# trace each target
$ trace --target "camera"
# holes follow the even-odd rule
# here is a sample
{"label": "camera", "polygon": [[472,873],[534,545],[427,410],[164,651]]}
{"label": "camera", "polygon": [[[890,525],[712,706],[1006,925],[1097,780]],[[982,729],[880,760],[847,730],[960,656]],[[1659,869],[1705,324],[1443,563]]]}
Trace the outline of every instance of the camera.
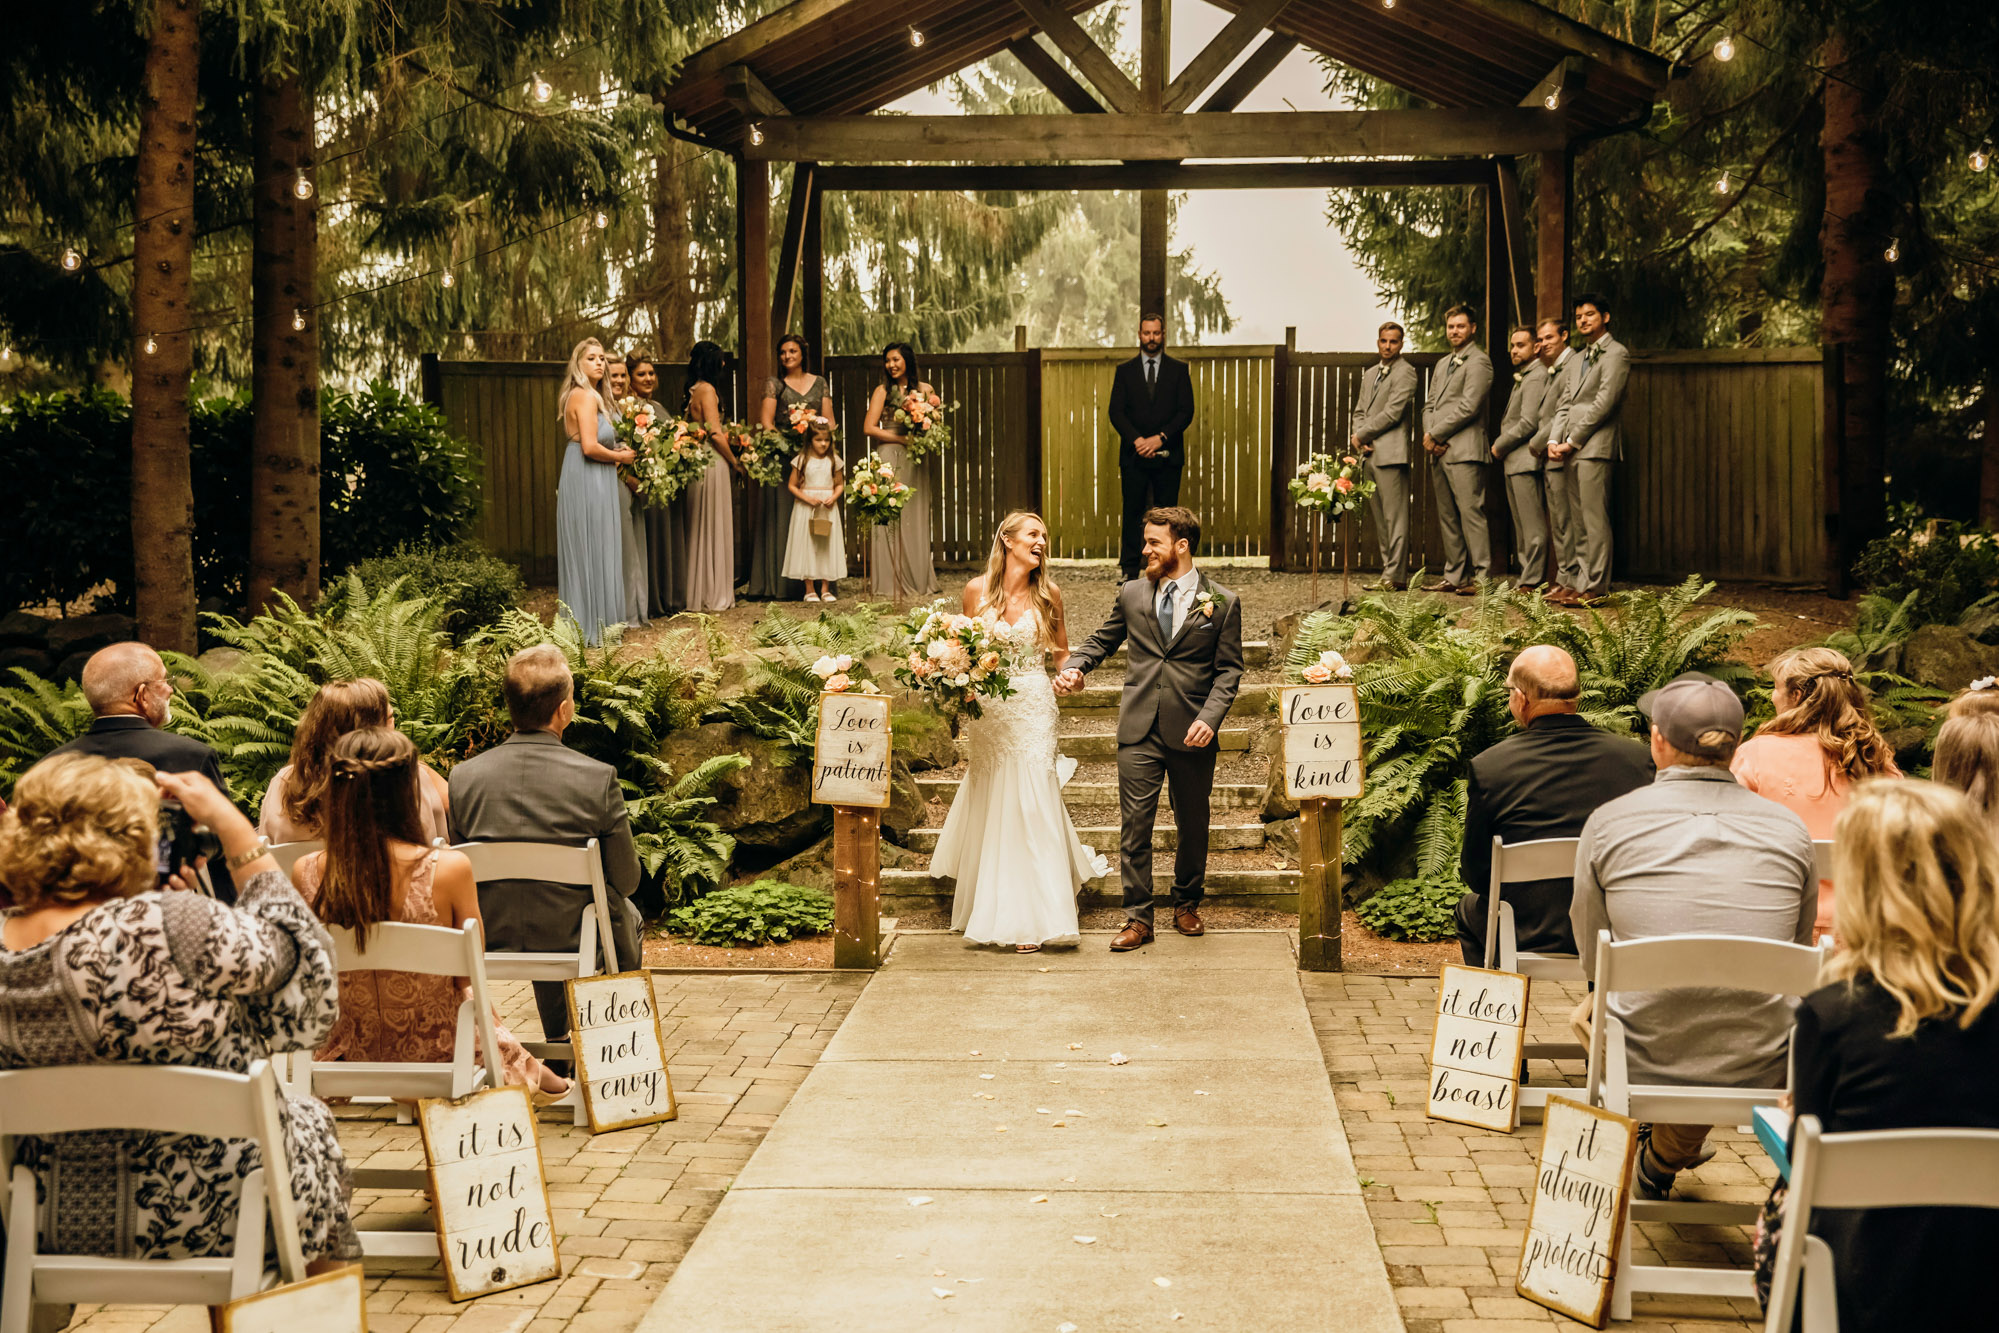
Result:
{"label": "camera", "polygon": [[204,857],[215,857],[221,853],[220,839],[205,825],[197,824],[178,801],[170,798],[161,800],[159,808],[159,832],[156,853],[156,870],[162,880]]}

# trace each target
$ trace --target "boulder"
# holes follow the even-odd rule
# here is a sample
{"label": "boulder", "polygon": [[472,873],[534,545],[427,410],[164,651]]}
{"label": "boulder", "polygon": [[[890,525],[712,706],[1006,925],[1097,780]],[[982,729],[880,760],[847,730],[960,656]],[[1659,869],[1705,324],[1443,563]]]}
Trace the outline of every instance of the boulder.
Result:
{"label": "boulder", "polygon": [[830,808],[812,804],[809,798],[810,760],[781,765],[781,747],[725,722],[716,722],[671,733],[661,745],[660,756],[678,774],[689,772],[711,756],[737,752],[752,760],[749,765],[726,776],[716,787],[717,802],[707,817],[745,846],[768,855],[789,856],[819,838],[830,823]]}
{"label": "boulder", "polygon": [[16,647],[0,648],[0,685],[12,686],[19,683],[19,677],[13,674],[15,668],[21,668],[43,678],[49,678],[55,669],[55,663],[46,653],[30,647]]}
{"label": "boulder", "polygon": [[75,654],[87,655],[112,643],[129,640],[135,637],[135,623],[131,617],[117,613],[103,613],[65,619],[51,623],[46,640],[50,654],[60,659]]}
{"label": "boulder", "polygon": [[55,622],[54,618],[23,610],[16,610],[0,619],[0,648],[42,648],[46,646],[49,629]]}
{"label": "boulder", "polygon": [[202,667],[216,677],[230,676],[238,672],[249,654],[244,650],[230,646],[215,646],[200,654],[198,660]]}
{"label": "boulder", "polygon": [[1262,817],[1266,823],[1297,818],[1300,808],[1298,802],[1285,794],[1281,755],[1272,755],[1269,764],[1262,811]]}
{"label": "boulder", "polygon": [[[832,864],[832,838],[827,836],[808,848],[760,873],[760,877],[832,891],[834,887]],[[885,840],[880,846],[880,863],[883,869],[919,869],[921,857]]]}
{"label": "boulder", "polygon": [[1300,819],[1295,817],[1265,823],[1266,848],[1273,857],[1282,856],[1295,867],[1299,862],[1301,854]]}
{"label": "boulder", "polygon": [[749,692],[753,668],[764,659],[757,651],[739,651],[730,653],[716,661],[713,669],[715,674],[715,700],[720,701],[734,700]]}
{"label": "boulder", "polygon": [[906,840],[911,830],[923,825],[926,813],[926,804],[908,764],[899,758],[891,765],[890,804],[880,811],[882,835],[885,839],[899,844]]}
{"label": "boulder", "polygon": [[953,721],[925,707],[913,706],[905,709],[899,707],[892,713],[893,749],[899,762],[906,762],[912,772],[950,768],[958,762]]}
{"label": "boulder", "polygon": [[1921,684],[1952,691],[1960,690],[1975,679],[1999,673],[1999,648],[1982,643],[1963,627],[1933,624],[1921,627],[1905,642],[1903,654],[1903,674]]}
{"label": "boulder", "polygon": [[1893,750],[1897,766],[1905,773],[1913,771],[1928,762],[1927,749],[1930,737],[1928,728],[1921,726],[1906,726],[1883,731],[1883,738]]}
{"label": "boulder", "polygon": [[[1979,642],[1988,646],[1999,645],[1999,598],[1988,598],[1966,611],[1959,621],[1959,626]],[[4,622],[0,622],[0,641],[4,641]]]}
{"label": "boulder", "polygon": [[64,658],[57,664],[50,678],[58,682],[80,681],[83,671],[94,651],[75,652]]}

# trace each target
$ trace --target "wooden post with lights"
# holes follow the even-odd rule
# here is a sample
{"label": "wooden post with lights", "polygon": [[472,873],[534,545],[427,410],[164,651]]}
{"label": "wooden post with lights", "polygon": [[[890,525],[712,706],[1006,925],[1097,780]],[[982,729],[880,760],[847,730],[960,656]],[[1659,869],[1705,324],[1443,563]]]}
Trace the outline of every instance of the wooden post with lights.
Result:
{"label": "wooden post with lights", "polygon": [[1365,778],[1356,687],[1349,683],[1310,683],[1283,687],[1280,700],[1281,746],[1285,794],[1300,801],[1299,969],[1307,971],[1340,971],[1343,897],[1342,813],[1344,801],[1361,795]]}
{"label": "wooden post with lights", "polygon": [[835,968],[873,970],[881,963],[880,901],[880,811],[890,803],[891,737],[889,699],[882,695],[830,692],[821,694],[811,780],[811,800],[834,807],[833,871],[834,877]]}

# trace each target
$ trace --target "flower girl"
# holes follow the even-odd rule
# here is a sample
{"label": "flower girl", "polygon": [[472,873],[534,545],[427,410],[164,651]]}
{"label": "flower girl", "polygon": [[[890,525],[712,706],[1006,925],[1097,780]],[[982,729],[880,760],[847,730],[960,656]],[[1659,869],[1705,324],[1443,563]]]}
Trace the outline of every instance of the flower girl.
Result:
{"label": "flower girl", "polygon": [[[794,503],[782,573],[783,577],[806,582],[805,602],[836,601],[833,583],[846,575],[844,539],[838,503],[845,487],[843,463],[833,451],[831,423],[819,417],[808,426],[805,450],[793,459],[788,484]],[[815,589],[815,581],[824,592]]]}

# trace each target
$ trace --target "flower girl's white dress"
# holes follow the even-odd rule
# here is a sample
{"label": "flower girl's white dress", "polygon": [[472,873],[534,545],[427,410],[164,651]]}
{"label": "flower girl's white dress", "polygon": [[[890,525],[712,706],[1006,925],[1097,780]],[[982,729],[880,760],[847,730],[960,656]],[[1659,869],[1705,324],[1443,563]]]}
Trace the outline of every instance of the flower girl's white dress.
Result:
{"label": "flower girl's white dress", "polygon": [[989,614],[984,618],[1000,644],[1014,692],[1012,698],[983,701],[983,716],[965,723],[969,749],[968,772],[951,807],[932,858],[932,873],[956,879],[951,927],[973,942],[1012,945],[1071,943],[1078,941],[1077,892],[1083,882],[1109,873],[1108,861],[1080,843],[1061,792],[1076,763],[1057,754],[1059,711],[1039,640],[1037,613],[1031,609],[1014,626]]}

